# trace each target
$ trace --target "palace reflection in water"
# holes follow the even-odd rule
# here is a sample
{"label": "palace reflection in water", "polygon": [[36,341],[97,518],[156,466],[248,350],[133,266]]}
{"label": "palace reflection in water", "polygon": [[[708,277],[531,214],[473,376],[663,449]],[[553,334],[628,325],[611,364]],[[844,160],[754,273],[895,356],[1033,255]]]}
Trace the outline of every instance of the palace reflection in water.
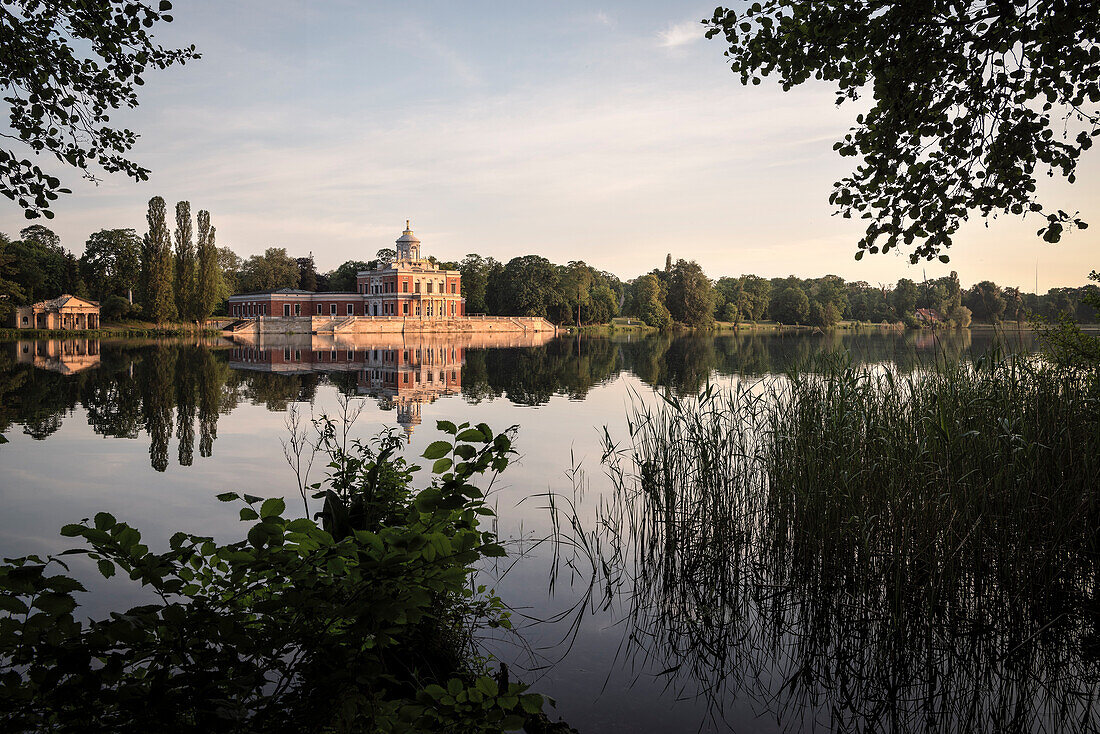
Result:
{"label": "palace reflection in water", "polygon": [[238,338],[230,352],[231,369],[267,372],[284,375],[298,375],[314,373],[336,373],[349,377],[337,380],[347,388],[353,375],[355,394],[376,398],[382,410],[395,410],[398,423],[411,441],[413,429],[423,421],[422,408],[442,396],[460,394],[466,350],[472,343],[490,344],[497,348],[507,346],[538,346],[550,338],[540,334],[529,336],[478,336],[461,341],[422,335],[417,340],[407,341],[399,335],[374,336],[369,342],[360,339],[327,335],[289,335],[272,341],[263,337]]}

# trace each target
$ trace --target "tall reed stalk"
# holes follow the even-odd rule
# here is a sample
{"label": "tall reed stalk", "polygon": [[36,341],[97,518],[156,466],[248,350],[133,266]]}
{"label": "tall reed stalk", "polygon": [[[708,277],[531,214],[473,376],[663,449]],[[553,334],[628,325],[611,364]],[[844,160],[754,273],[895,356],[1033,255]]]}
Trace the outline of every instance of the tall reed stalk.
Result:
{"label": "tall reed stalk", "polygon": [[583,546],[611,549],[620,566],[609,571],[606,559],[591,564],[618,583],[594,584],[625,605],[632,662],[664,672],[671,688],[707,697],[718,722],[730,697],[748,695],[777,716],[785,728],[859,731],[1100,731],[1097,701],[1100,679],[1100,534],[1100,381],[1096,373],[1063,371],[1034,359],[993,355],[970,362],[931,366],[903,376],[889,367],[855,367],[845,355],[822,356],[785,375],[721,390],[711,385],[695,399],[633,400],[626,443],[607,437],[604,461],[615,485],[615,501],[603,505],[597,528]]}

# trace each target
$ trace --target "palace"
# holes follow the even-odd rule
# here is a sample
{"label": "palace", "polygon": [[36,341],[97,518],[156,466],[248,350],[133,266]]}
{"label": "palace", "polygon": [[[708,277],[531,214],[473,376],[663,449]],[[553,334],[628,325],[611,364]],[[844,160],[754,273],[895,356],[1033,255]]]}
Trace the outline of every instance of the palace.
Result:
{"label": "palace", "polygon": [[266,317],[323,317],[334,318],[365,317],[389,319],[444,320],[465,317],[465,303],[461,290],[461,275],[459,271],[441,269],[430,260],[420,258],[420,240],[415,237],[407,220],[406,229],[396,241],[396,256],[391,262],[381,263],[377,269],[357,272],[357,293],[314,292],[291,289],[282,289],[270,292],[236,295],[229,297],[229,312],[231,316],[243,319]]}

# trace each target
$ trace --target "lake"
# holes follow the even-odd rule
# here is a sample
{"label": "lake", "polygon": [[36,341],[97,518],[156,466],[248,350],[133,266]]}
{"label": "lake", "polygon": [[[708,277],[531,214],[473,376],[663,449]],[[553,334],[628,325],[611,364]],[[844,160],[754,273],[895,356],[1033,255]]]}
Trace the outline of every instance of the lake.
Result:
{"label": "lake", "polygon": [[[436,438],[435,420],[484,422],[498,431],[517,424],[519,459],[496,481],[491,497],[511,556],[480,571],[514,610],[520,633],[485,639],[485,648],[509,663],[514,675],[557,701],[554,711],[581,732],[780,731],[893,730],[983,729],[990,708],[1011,707],[1019,731],[1096,731],[1100,644],[1096,563],[1066,582],[1058,599],[1044,597],[1017,609],[967,609],[965,633],[927,625],[927,643],[891,642],[889,620],[847,618],[833,597],[791,600],[789,590],[748,585],[716,604],[710,587],[656,582],[627,560],[612,587],[594,589],[590,558],[607,555],[616,538],[593,533],[605,546],[592,555],[567,544],[569,532],[554,536],[550,494],[560,520],[574,513],[582,527],[605,515],[612,497],[602,458],[605,436],[623,439],[631,401],[659,401],[655,391],[688,398],[712,383],[725,387],[780,374],[819,353],[844,350],[856,364],[892,365],[905,374],[940,359],[966,359],[988,352],[998,337],[986,330],[934,334],[871,329],[812,334],[802,331],[725,335],[573,337],[505,336],[382,338],[349,342],[310,336],[233,342],[224,339],[19,341],[0,344],[0,501],[0,554],[55,553],[70,546],[57,529],[104,509],[139,528],[154,548],[179,528],[227,539],[239,532],[236,512],[214,498],[227,490],[283,498],[301,512],[302,500],[284,450],[289,415],[335,414],[342,394],[363,405],[353,432],[364,439],[386,428],[402,431],[415,458]],[[93,616],[137,602],[142,592],[112,582],[109,596],[94,582],[84,607]],[[1044,614],[1040,638],[1011,639],[1013,624]],[[1006,338],[1008,350],[1032,350],[1032,335],[1014,332]],[[734,571],[740,561],[718,559]]]}

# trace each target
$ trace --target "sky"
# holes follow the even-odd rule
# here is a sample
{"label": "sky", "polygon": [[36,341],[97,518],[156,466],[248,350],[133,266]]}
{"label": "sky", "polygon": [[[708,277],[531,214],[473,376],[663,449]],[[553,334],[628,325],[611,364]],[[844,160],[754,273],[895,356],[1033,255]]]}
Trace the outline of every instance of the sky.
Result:
{"label": "sky", "polygon": [[[699,20],[713,14],[713,4],[643,1],[597,4],[576,2],[325,2],[180,0],[157,39],[167,45],[197,44],[202,60],[146,75],[139,108],[112,117],[142,135],[131,156],[153,172],[148,182],[137,183],[113,174],[94,185],[72,171],[53,168],[74,193],[59,200],[51,226],[73,252],[97,229],[131,227],[144,233],[147,200],[156,195],[210,211],[218,242],[244,257],[281,246],[295,256],[311,252],[322,272],[350,259],[367,260],[399,236],[409,218],[426,254],[453,261],[473,252],[503,260],[534,253],[560,263],[580,259],[628,280],[663,264],[666,255],[698,261],[709,275],[818,276],[830,273],[875,284],[958,273],[964,285],[985,279],[1030,290],[1084,284],[1089,270],[1100,267],[1100,153],[1085,153],[1076,184],[1043,180],[1038,193],[1048,205],[1080,214],[1095,225],[1051,246],[1034,235],[1043,222],[1033,218],[974,219],[956,236],[950,263],[910,264],[903,252],[853,259],[862,226],[831,214],[831,184],[849,172],[856,159],[840,159],[831,149],[861,110],[858,103],[835,107],[831,87],[811,84],[786,92],[770,81],[743,87],[726,64],[722,39],[706,40]],[[28,224],[14,203],[0,202],[0,231],[12,235]]]}

